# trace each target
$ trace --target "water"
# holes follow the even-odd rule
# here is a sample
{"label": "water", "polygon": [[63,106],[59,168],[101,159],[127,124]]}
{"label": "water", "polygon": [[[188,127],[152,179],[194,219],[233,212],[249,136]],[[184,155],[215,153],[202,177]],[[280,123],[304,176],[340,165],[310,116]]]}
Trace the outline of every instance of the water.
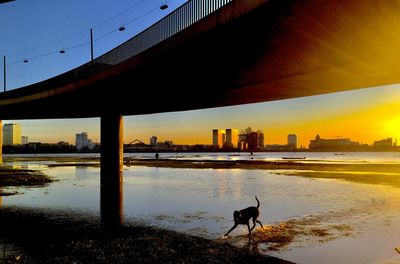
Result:
{"label": "water", "polygon": [[[232,169],[183,169],[140,167],[124,167],[124,188],[123,209],[126,223],[143,223],[188,233],[214,239],[224,239],[232,244],[242,245],[246,243],[247,227],[240,227],[233,231],[228,239],[221,237],[233,225],[232,216],[233,211],[257,204],[253,196],[258,195],[260,202],[260,220],[267,226],[276,226],[285,223],[296,233],[292,241],[276,250],[267,249],[272,243],[258,245],[261,252],[300,263],[400,263],[400,255],[393,250],[400,245],[400,188],[391,186],[357,183],[334,179],[323,179],[278,175],[276,171]],[[56,161],[17,161],[16,156],[12,165],[38,169],[60,180],[42,188],[30,188],[18,189],[21,194],[12,196],[2,197],[2,206],[15,206],[48,209],[61,209],[99,216],[99,168],[91,166],[49,167],[45,166]],[[400,153],[344,153],[340,156],[333,153],[257,153],[252,156],[245,154],[233,156],[229,153],[208,154],[202,153],[189,154],[161,153],[161,159],[167,156],[179,159],[216,159],[226,160],[239,158],[244,159],[280,159],[284,157],[306,157],[306,160],[318,160],[325,162],[350,163],[400,163]],[[131,157],[153,157],[152,153],[142,154],[126,154]],[[17,188],[10,188],[6,191],[12,191]],[[265,232],[258,229],[256,233]]]}

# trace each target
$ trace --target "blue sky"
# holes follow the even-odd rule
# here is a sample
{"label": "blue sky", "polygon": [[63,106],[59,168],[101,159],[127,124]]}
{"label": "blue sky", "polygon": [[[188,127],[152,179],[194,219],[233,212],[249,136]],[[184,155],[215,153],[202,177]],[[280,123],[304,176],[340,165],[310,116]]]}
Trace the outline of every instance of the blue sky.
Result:
{"label": "blue sky", "polygon": [[[115,1],[95,0],[16,0],[16,1],[0,5],[0,31],[1,35],[0,50],[0,56],[6,56],[7,64],[7,89],[21,87],[54,76],[76,67],[90,60],[90,29],[93,28],[94,48],[95,58],[122,43],[151,25],[186,1],[182,0],[168,0],[169,9],[159,10],[160,5],[165,1],[151,0],[121,0]],[[126,30],[122,32],[116,30],[121,25],[125,25]],[[66,50],[65,54],[57,53],[62,47]],[[22,63],[23,59],[28,59],[30,63]],[[3,82],[3,76],[1,76],[1,85]]]}

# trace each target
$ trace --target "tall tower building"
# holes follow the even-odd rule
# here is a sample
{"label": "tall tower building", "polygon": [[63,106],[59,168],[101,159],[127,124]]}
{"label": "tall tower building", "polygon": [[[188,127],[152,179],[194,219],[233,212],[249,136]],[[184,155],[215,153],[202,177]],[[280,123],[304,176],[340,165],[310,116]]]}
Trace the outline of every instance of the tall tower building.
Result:
{"label": "tall tower building", "polygon": [[297,135],[293,134],[289,134],[287,137],[287,145],[292,148],[297,148],[298,142],[298,140]]}
{"label": "tall tower building", "polygon": [[238,133],[238,129],[226,129],[225,132],[225,146],[230,147],[237,148],[238,146],[238,141],[239,137]]}
{"label": "tall tower building", "polygon": [[17,124],[11,123],[9,124],[5,124],[3,127],[3,145],[17,145],[21,144],[21,128],[20,124]]}
{"label": "tall tower building", "polygon": [[87,132],[84,132],[76,134],[76,141],[75,143],[76,149],[80,150],[84,148],[84,147],[88,147],[88,137]]}
{"label": "tall tower building", "polygon": [[226,137],[225,130],[219,129],[213,129],[213,145],[218,147],[221,148],[223,147],[226,141]]}

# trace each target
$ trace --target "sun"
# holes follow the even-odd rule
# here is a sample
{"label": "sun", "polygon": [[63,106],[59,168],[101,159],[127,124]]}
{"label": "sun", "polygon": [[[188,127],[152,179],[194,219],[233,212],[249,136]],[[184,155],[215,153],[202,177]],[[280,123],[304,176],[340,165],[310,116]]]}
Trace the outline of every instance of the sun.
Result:
{"label": "sun", "polygon": [[400,115],[393,117],[384,121],[383,122],[384,126],[383,124],[384,133],[385,135],[386,133],[387,137],[392,137],[394,141],[396,139],[400,140]]}

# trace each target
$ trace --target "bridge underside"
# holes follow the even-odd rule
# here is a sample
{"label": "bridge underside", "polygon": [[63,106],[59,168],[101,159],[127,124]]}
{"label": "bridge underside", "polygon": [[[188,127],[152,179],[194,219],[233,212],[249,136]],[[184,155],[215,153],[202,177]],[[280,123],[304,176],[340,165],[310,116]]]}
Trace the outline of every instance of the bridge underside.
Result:
{"label": "bridge underside", "polygon": [[344,1],[318,0],[268,0],[258,8],[233,20],[234,14],[240,13],[246,1],[237,1],[154,47],[118,65],[92,65],[105,70],[91,75],[92,68],[88,64],[86,77],[77,79],[68,73],[56,78],[24,88],[0,94],[0,119],[64,118],[101,116],[110,111],[124,115],[132,115],[206,108],[267,101],[341,91],[396,83],[400,82],[400,1],[368,1],[360,0]]}

